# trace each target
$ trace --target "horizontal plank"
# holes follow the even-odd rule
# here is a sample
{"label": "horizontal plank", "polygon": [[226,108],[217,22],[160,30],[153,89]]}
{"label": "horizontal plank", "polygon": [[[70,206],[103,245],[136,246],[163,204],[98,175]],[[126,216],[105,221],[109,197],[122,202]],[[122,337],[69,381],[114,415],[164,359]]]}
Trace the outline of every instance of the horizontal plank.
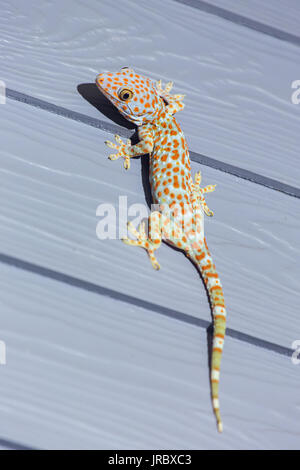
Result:
{"label": "horizontal plank", "polygon": [[[237,2],[234,0],[206,0],[203,2],[200,0],[200,3],[206,4],[223,9],[234,14],[241,15],[248,19],[256,21],[264,25],[269,26],[293,35],[298,36],[300,41],[300,31],[298,18],[300,13],[300,6],[298,0],[288,0],[286,3],[281,0],[273,0],[270,2],[262,2],[258,0],[253,0],[249,1],[245,0]],[[198,0],[192,1],[195,5]]]}
{"label": "horizontal plank", "polygon": [[[157,254],[162,267],[159,273],[153,271],[145,253],[125,246],[118,240],[99,240],[96,235],[97,218],[96,209],[100,203],[112,203],[117,211],[116,228],[128,218],[126,213],[119,218],[118,205],[120,196],[127,197],[128,206],[138,203],[145,205],[145,189],[147,195],[147,173],[145,165],[135,159],[129,172],[125,172],[120,163],[107,160],[108,150],[103,142],[108,136],[103,132],[10,100],[0,117],[1,155],[1,182],[0,193],[5,204],[0,207],[1,230],[0,235],[1,252],[68,275],[109,288],[209,321],[210,314],[204,287],[193,266],[179,253],[164,245]],[[203,172],[204,184],[217,183],[217,191],[210,196],[208,203],[215,212],[215,217],[206,221],[206,236],[224,286],[229,316],[228,327],[289,348],[295,337],[295,328],[299,323],[299,317],[295,308],[300,294],[297,285],[299,266],[296,260],[299,253],[299,206],[297,200],[218,172],[207,167]],[[193,171],[199,170],[199,165],[192,163]]]}
{"label": "horizontal plank", "polygon": [[1,340],[5,340],[7,351],[7,364],[1,366],[0,434],[4,441],[22,442],[25,447],[44,449],[231,449],[256,449],[297,448],[300,429],[298,398],[300,376],[297,368],[289,359],[228,339],[224,351],[220,397],[224,426],[224,435],[218,435],[211,409],[208,375],[207,338],[204,330],[137,308],[131,308],[124,303],[104,298],[100,304],[98,295],[90,293],[10,267],[0,265],[1,313]]}
{"label": "horizontal plank", "polygon": [[[6,39],[0,44],[1,78],[8,87],[95,117],[101,112],[108,121],[107,111],[92,83],[97,73],[106,70],[116,70],[125,65],[131,65],[138,71],[154,79],[175,80],[174,91],[186,93],[186,109],[178,116],[193,151],[299,187],[300,173],[298,162],[300,113],[299,106],[292,104],[292,82],[300,78],[298,64],[299,49],[292,45],[261,34],[212,15],[169,0],[165,0],[163,8],[159,0],[132,2],[128,0],[116,0],[113,6],[109,0],[83,2],[34,0],[29,10],[17,0],[11,0],[1,12],[0,26]],[[117,8],[118,20],[115,14]]]}
{"label": "horizontal plank", "polygon": [[[6,88],[6,97],[55,114],[92,126],[112,134],[116,134],[128,138],[134,138],[136,131],[131,129],[123,128],[122,126],[89,116],[54,104],[11,89]],[[269,188],[281,192],[290,196],[300,198],[300,188],[294,187],[281,182],[244,169],[240,167],[234,166],[196,152],[190,151],[190,156],[191,160],[206,166],[217,169],[221,171]]]}

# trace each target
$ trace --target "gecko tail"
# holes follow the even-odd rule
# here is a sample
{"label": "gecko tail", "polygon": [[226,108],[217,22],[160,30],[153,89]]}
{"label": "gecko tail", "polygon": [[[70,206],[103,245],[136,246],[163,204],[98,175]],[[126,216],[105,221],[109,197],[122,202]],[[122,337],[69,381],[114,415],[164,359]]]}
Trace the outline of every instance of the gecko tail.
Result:
{"label": "gecko tail", "polygon": [[222,286],[204,237],[204,247],[194,255],[193,259],[194,259],[205,283],[209,296],[211,305],[213,320],[213,337],[211,361],[211,377],[210,375],[211,386],[212,404],[217,423],[218,432],[223,432],[223,425],[220,413],[219,394],[219,390],[220,368],[224,342],[226,327],[226,311]]}

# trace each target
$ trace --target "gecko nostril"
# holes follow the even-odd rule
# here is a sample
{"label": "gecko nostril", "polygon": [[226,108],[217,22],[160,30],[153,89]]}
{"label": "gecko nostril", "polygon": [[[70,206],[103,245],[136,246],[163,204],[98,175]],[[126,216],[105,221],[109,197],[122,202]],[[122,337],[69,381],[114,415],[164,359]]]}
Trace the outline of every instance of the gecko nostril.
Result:
{"label": "gecko nostril", "polygon": [[104,76],[102,74],[98,74],[100,75],[97,75],[96,80],[98,83],[102,83],[104,80]]}

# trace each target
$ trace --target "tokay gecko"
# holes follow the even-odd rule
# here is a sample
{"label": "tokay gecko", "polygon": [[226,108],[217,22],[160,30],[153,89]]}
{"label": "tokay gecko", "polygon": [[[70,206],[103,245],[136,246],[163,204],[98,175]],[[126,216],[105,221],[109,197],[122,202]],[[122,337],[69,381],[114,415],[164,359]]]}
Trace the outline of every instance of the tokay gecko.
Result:
{"label": "tokay gecko", "polygon": [[97,88],[103,93],[125,118],[135,124],[138,128],[139,143],[132,145],[130,139],[125,142],[116,134],[116,143],[108,141],[104,142],[116,152],[108,157],[112,160],[123,158],[125,170],[130,168],[130,158],[149,154],[149,174],[152,197],[156,208],[150,215],[148,223],[148,235],[143,222],[137,230],[129,221],[128,229],[135,239],[128,238],[122,239],[126,244],[144,248],[147,252],[154,270],[161,268],[154,253],[160,246],[162,239],[171,245],[183,251],[199,270],[206,286],[209,296],[214,324],[211,364],[211,388],[213,409],[216,417],[218,429],[221,433],[223,429],[219,408],[219,387],[220,367],[226,324],[226,312],[222,286],[204,236],[203,213],[209,216],[214,215],[206,204],[204,194],[214,191],[215,186],[211,185],[201,188],[201,172],[196,173],[194,181],[191,174],[190,160],[186,140],[173,115],[184,107],[183,101],[184,95],[170,95],[173,83],[169,82],[163,89],[161,81],[155,82],[134,72],[131,68],[125,67],[118,72],[99,74],[96,79]]}

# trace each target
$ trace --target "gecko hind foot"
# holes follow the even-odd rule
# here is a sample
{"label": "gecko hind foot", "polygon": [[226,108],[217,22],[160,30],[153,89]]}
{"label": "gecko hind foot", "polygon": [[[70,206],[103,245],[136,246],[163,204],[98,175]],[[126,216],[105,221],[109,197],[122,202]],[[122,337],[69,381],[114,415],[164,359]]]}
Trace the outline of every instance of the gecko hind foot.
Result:
{"label": "gecko hind foot", "polygon": [[195,174],[195,181],[194,186],[198,194],[199,201],[204,211],[207,216],[213,216],[214,212],[208,208],[207,204],[206,203],[204,194],[209,192],[213,192],[215,190],[216,186],[217,185],[209,185],[203,188],[200,187],[202,176],[201,178],[201,173],[200,171]]}
{"label": "gecko hind foot", "polygon": [[153,268],[156,270],[160,270],[160,265],[157,260],[153,252],[159,247],[160,243],[156,243],[148,238],[145,229],[145,223],[143,222],[139,225],[139,230],[136,230],[132,223],[128,222],[127,226],[129,231],[132,235],[136,237],[136,240],[129,239],[128,237],[121,240],[126,244],[132,246],[136,246],[144,248],[147,252],[151,263]]}

